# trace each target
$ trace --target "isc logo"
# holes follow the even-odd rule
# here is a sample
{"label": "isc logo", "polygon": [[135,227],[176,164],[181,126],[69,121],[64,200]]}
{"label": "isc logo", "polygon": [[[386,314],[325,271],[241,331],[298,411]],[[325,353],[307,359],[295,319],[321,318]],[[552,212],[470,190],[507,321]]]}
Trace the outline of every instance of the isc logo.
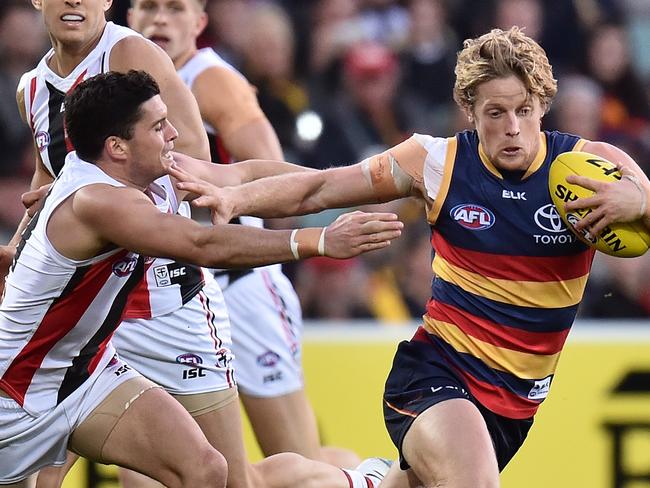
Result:
{"label": "isc logo", "polygon": [[192,379],[200,377],[205,377],[206,375],[205,370],[202,368],[190,368],[192,369],[187,369],[183,371],[182,379]]}
{"label": "isc logo", "polygon": [[171,279],[172,278],[183,276],[186,275],[186,268],[184,267],[180,267],[182,268],[172,269],[169,271],[169,275]]}
{"label": "isc logo", "polygon": [[471,204],[461,204],[452,208],[450,214],[451,218],[465,228],[472,230],[484,230],[493,226],[495,222],[495,217],[493,213],[486,208],[479,205]]}
{"label": "isc logo", "polygon": [[187,274],[186,267],[184,266],[176,268],[172,268],[167,265],[163,265],[159,266],[155,266],[153,270],[156,281],[156,285],[159,287],[169,286],[173,284],[172,280],[186,275]]}

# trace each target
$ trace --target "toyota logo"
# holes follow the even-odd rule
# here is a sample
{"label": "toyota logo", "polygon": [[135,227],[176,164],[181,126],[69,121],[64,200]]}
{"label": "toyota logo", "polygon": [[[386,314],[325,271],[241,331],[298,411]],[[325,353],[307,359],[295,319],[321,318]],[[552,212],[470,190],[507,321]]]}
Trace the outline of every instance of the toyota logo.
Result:
{"label": "toyota logo", "polygon": [[534,217],[536,224],[542,229],[548,232],[559,233],[564,232],[567,230],[556,208],[553,204],[548,204],[536,210]]}

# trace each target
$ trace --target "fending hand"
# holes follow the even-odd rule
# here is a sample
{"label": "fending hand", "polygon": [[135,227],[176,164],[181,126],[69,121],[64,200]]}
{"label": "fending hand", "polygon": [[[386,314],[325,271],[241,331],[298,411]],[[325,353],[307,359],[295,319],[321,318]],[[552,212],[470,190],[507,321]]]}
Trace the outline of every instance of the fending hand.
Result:
{"label": "fending hand", "polygon": [[227,187],[218,187],[194,176],[183,169],[179,165],[174,163],[170,166],[169,171],[170,176],[176,180],[176,187],[180,190],[188,192],[190,195],[191,204],[196,207],[211,209],[211,219],[213,224],[222,224],[227,223],[235,216],[233,212],[234,208],[229,197],[231,190]]}
{"label": "fending hand", "polygon": [[340,215],[332,224],[326,228],[324,245],[325,255],[340,259],[353,257],[362,253],[383,248],[389,246],[392,240],[400,237],[403,224],[395,213],[369,213],[356,211]]}

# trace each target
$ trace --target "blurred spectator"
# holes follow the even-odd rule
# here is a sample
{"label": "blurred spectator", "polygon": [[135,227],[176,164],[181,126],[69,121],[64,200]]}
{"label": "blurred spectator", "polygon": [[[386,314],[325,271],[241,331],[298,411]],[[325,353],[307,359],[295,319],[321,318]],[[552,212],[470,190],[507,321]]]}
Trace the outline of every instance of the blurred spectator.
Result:
{"label": "blurred spectator", "polygon": [[333,92],[338,86],[340,62],[344,53],[351,45],[362,40],[363,36],[360,24],[358,0],[319,0],[314,9],[312,19],[313,24],[309,64],[312,76],[318,78],[320,83],[326,86],[327,91]]}
{"label": "blurred spectator", "polygon": [[569,75],[558,80],[558,93],[554,101],[548,116],[553,120],[548,125],[566,133],[579,134],[587,140],[602,140],[602,123],[603,91],[597,83],[591,79],[580,75]]}
{"label": "blurred spectator", "polygon": [[416,115],[424,108],[412,95],[399,90],[401,72],[396,54],[388,48],[376,42],[363,42],[352,47],[345,56],[343,73],[344,77],[344,91],[339,94],[334,104],[334,116],[337,124],[344,132],[344,139],[336,142],[339,145],[345,145],[352,149],[355,156],[351,160],[358,161],[372,154],[377,153],[406,139],[417,127],[416,121],[424,117]]}
{"label": "blurred spectator", "polygon": [[360,259],[336,260],[325,257],[318,257],[305,261],[299,268],[295,278],[296,290],[301,301],[304,318],[338,319],[359,318],[368,318],[372,317],[367,304],[368,297],[367,290],[367,272]]}
{"label": "blurred spectator", "polygon": [[445,134],[450,132],[452,125],[451,121],[455,105],[451,101],[449,95],[452,91],[455,79],[454,70],[459,40],[447,22],[444,0],[412,0],[409,5],[411,21],[411,29],[408,43],[402,54],[402,63],[404,75],[403,90],[416,96],[425,103],[426,111],[423,115],[427,118],[420,123],[426,133]]}
{"label": "blurred spectator", "polygon": [[642,126],[646,126],[650,120],[650,103],[647,93],[646,88],[636,73],[630,59],[630,51],[626,32],[622,25],[606,24],[597,27],[592,33],[589,42],[587,54],[587,72],[605,89],[605,104],[603,116],[603,122],[606,129],[613,130],[633,131]]}
{"label": "blurred spectator", "polygon": [[0,5],[0,145],[2,149],[2,155],[0,159],[0,198],[4,204],[0,208],[0,233],[5,243],[11,236],[25,212],[20,201],[20,195],[28,188],[29,178],[33,171],[34,157],[30,131],[27,125],[21,119],[16,100],[17,85],[22,74],[32,68],[47,49],[48,44],[44,26],[39,14],[30,3],[22,0],[5,0]]}
{"label": "blurred spectator", "polygon": [[319,167],[326,167],[338,162],[356,162],[349,151],[337,144],[341,136],[337,127],[329,123],[326,114],[318,112],[313,105],[310,93],[304,83],[295,76],[293,61],[295,44],[293,30],[288,15],[277,5],[262,3],[252,10],[247,20],[247,38],[244,48],[244,72],[253,85],[257,87],[260,106],[276,130],[287,160]]}
{"label": "blurred spectator", "polygon": [[381,43],[396,50],[400,49],[405,45],[408,38],[410,18],[407,11],[397,0],[362,0],[362,7],[360,17],[361,28],[364,33],[364,39]]}
{"label": "blurred spectator", "polygon": [[202,38],[202,44],[210,44],[220,56],[234,66],[241,69],[243,61],[243,55],[251,27],[248,22],[253,8],[249,0],[209,0],[206,9],[209,21],[208,26]]}
{"label": "blurred spectator", "polygon": [[650,273],[650,253],[636,258],[622,259],[597,253],[596,258],[580,309],[580,316],[584,318],[640,318],[650,316],[650,284],[647,278]]}
{"label": "blurred spectator", "polygon": [[500,28],[506,30],[513,26],[518,26],[522,28],[526,34],[539,42],[541,39],[543,29],[544,13],[541,0],[498,0],[496,4],[495,13],[495,26]]}
{"label": "blurred spectator", "polygon": [[604,92],[602,114],[601,118],[603,137],[606,141],[618,144],[629,152],[647,172],[650,168],[650,100],[646,87],[635,71],[632,63],[626,31],[622,25],[606,24],[598,27],[594,30],[589,40],[587,55],[587,74],[599,83]]}
{"label": "blurred spectator", "polygon": [[398,207],[389,209],[396,212],[405,224],[403,237],[396,241],[387,249],[365,255],[363,259],[367,262],[370,273],[368,285],[369,303],[374,317],[382,322],[397,323],[420,318],[424,313],[426,303],[430,295],[432,276],[432,257],[430,241],[430,229],[425,220],[420,202],[413,199],[408,199],[398,203]]}

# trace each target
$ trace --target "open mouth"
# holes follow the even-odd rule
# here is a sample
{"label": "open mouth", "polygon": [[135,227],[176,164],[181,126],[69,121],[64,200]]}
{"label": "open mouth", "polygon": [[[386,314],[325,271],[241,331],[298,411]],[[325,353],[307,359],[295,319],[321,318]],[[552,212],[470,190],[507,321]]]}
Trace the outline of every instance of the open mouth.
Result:
{"label": "open mouth", "polygon": [[503,153],[509,156],[512,156],[517,154],[520,150],[520,148],[518,147],[513,147],[515,146],[511,147],[507,147],[502,150]]}
{"label": "open mouth", "polygon": [[65,23],[71,25],[78,25],[84,21],[85,17],[79,14],[75,14],[69,13],[61,16],[60,19]]}
{"label": "open mouth", "polygon": [[159,46],[164,48],[165,46],[169,44],[170,40],[168,37],[160,35],[154,35],[149,37],[149,41],[150,40]]}

